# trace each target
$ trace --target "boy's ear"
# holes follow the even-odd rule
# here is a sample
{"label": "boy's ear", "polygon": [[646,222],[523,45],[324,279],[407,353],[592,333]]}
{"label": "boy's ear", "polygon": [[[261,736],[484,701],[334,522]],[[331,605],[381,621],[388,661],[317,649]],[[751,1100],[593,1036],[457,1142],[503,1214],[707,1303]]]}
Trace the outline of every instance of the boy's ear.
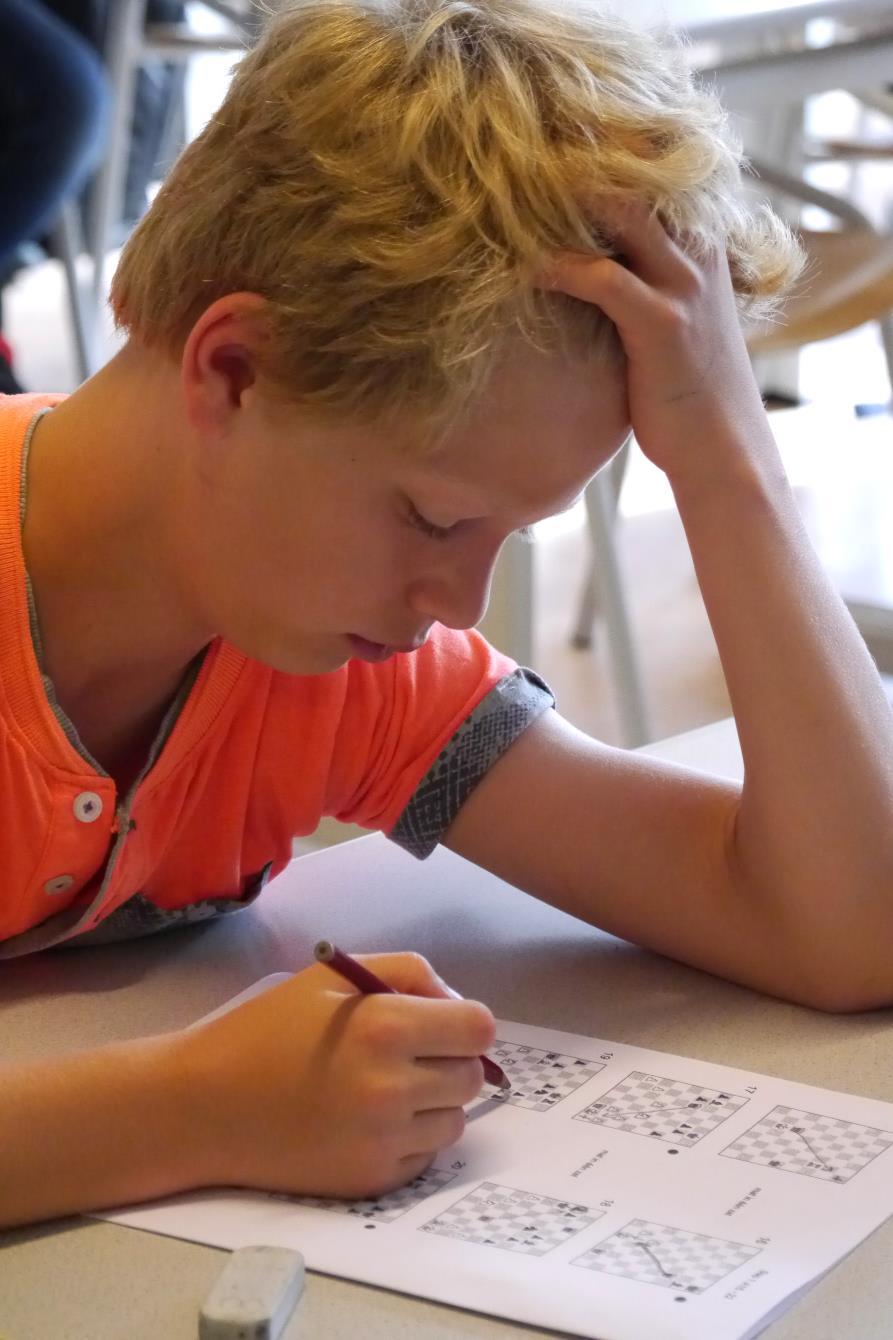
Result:
{"label": "boy's ear", "polygon": [[186,340],[181,361],[181,379],[187,418],[196,429],[216,435],[228,428],[234,415],[246,408],[253,399],[260,368],[262,347],[268,335],[264,318],[265,300],[257,294],[240,292],[227,295],[211,304],[196,322]]}

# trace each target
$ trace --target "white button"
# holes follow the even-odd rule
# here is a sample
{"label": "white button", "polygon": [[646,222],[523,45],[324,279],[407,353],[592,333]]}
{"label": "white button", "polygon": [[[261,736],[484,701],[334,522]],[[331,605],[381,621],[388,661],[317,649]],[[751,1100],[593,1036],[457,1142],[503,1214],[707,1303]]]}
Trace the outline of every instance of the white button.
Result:
{"label": "white button", "polygon": [[93,791],[86,791],[79,794],[73,802],[73,811],[76,818],[80,821],[86,823],[91,823],[100,817],[103,809],[103,803],[101,797]]}
{"label": "white button", "polygon": [[63,874],[49,880],[44,884],[43,889],[46,894],[51,895],[59,894],[67,890],[74,882],[74,877],[69,874]]}

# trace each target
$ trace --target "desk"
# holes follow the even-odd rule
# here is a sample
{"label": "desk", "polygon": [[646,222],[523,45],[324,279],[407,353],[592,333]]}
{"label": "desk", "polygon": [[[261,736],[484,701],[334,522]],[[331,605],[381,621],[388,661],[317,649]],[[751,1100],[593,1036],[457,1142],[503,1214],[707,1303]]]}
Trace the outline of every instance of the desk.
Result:
{"label": "desk", "polygon": [[[417,948],[464,994],[485,999],[502,1017],[639,1044],[888,1100],[893,1099],[892,1035],[886,1014],[834,1018],[768,999],[620,942],[528,897],[440,849],[422,866],[376,834],[293,862],[245,915],[127,945],[43,954],[7,965],[0,980],[0,1060],[22,1058],[185,1026],[266,974],[307,965],[314,941],[325,933],[354,951]],[[218,1250],[74,1217],[0,1235],[0,1335],[6,1340],[195,1340],[197,1310],[226,1257]],[[530,1340],[544,1332],[313,1274],[286,1339],[454,1340],[458,1337]],[[770,1340],[888,1340],[893,1312],[893,1228],[888,1223],[764,1334]],[[740,777],[740,755],[732,722],[723,722],[649,747],[645,753]]]}

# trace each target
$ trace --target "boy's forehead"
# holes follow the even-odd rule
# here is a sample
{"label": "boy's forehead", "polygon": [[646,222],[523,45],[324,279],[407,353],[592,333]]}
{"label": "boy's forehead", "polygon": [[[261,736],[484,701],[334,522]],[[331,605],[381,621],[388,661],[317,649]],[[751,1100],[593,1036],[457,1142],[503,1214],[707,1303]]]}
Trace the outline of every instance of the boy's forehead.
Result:
{"label": "boy's forehead", "polygon": [[319,469],[348,475],[356,484],[364,477],[371,487],[395,486],[411,494],[415,504],[428,503],[439,510],[438,520],[497,516],[516,526],[566,509],[574,504],[588,480],[621,445],[629,428],[624,379],[617,367],[529,351],[504,365],[478,400],[456,421],[435,431],[411,416],[396,416],[385,425],[365,423],[359,418],[317,418],[298,406],[278,407],[280,438],[291,450],[300,443]]}
{"label": "boy's forehead", "polygon": [[523,370],[530,375],[506,377],[464,422],[445,434],[434,451],[406,452],[402,462],[405,481],[425,491],[458,514],[469,517],[503,511],[517,513],[564,510],[575,502],[587,480],[619,448],[629,429],[624,380],[615,369],[586,367],[544,359]]}
{"label": "boy's forehead", "polygon": [[451,450],[404,460],[397,481],[412,497],[414,502],[437,510],[437,521],[502,517],[513,529],[569,509],[579,500],[589,479],[621,445],[626,432],[615,432],[608,438],[603,435],[582,449],[579,441],[563,439],[558,433],[545,442],[531,439],[527,434],[512,441],[484,434]]}

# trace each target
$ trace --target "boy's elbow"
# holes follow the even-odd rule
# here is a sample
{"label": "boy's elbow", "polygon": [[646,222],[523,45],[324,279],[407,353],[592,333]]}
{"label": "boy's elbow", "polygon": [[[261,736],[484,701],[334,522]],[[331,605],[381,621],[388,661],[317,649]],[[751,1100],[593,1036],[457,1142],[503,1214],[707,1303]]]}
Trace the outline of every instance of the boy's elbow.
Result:
{"label": "boy's elbow", "polygon": [[[875,869],[861,883],[854,874],[842,890],[837,879],[819,887],[813,875],[809,887],[792,894],[789,883],[783,915],[773,920],[775,943],[774,968],[781,985],[780,996],[802,1006],[835,1015],[860,1013],[893,1007],[893,872],[888,879],[879,879]],[[790,907],[801,909],[794,916]]]}
{"label": "boy's elbow", "polygon": [[820,1012],[833,1015],[845,1015],[856,1014],[886,1007],[893,1003],[893,990],[882,996],[856,990],[829,990],[798,994],[797,1003]]}
{"label": "boy's elbow", "polygon": [[825,1013],[838,1015],[860,1013],[893,1006],[893,955],[886,955],[884,963],[878,961],[877,949],[873,946],[871,952],[850,937],[841,936],[838,942],[823,953],[816,953],[815,947],[801,958],[801,963],[808,966],[799,976],[798,991],[790,996],[798,1003]]}
{"label": "boy's elbow", "polygon": [[825,1013],[840,1015],[862,1013],[887,1008],[893,1005],[893,982],[882,988],[874,989],[861,983],[857,983],[852,986],[842,986],[836,989],[832,988],[818,996],[812,1007]]}

